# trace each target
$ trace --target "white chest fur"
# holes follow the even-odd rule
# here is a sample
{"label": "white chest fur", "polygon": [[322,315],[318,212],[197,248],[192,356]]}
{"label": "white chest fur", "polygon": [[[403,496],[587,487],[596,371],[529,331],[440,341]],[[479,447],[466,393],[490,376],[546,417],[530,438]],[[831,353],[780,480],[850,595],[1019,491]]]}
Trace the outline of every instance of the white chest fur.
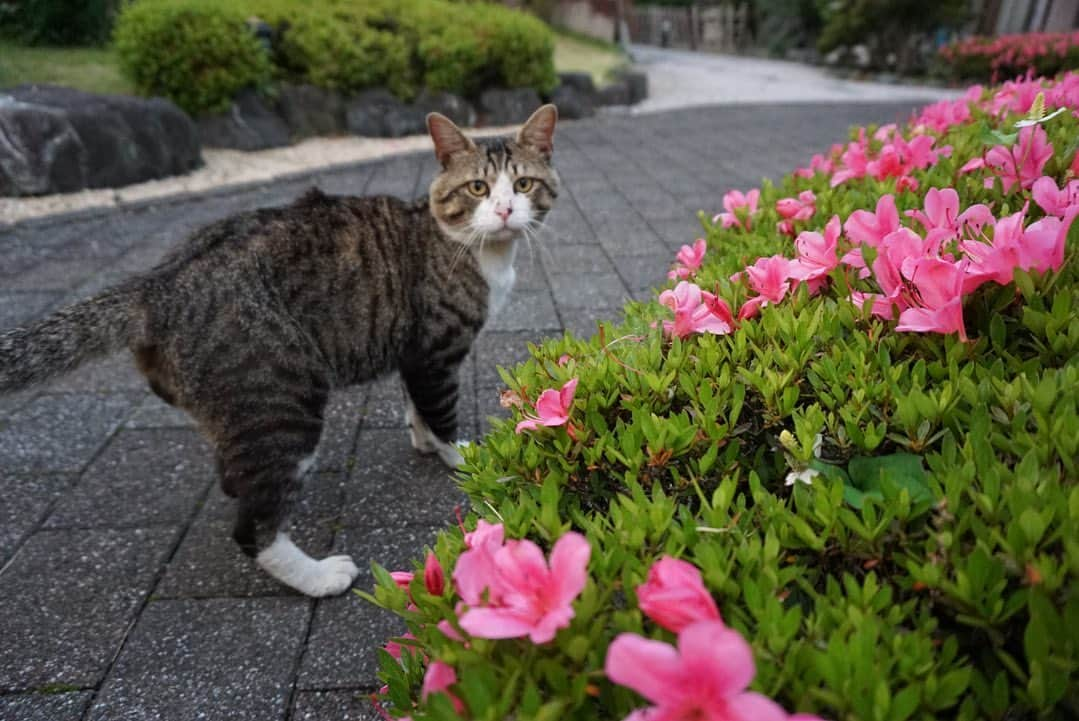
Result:
{"label": "white chest fur", "polygon": [[516,274],[513,266],[516,250],[516,244],[512,241],[505,243],[488,244],[477,255],[481,272],[489,287],[488,310],[487,315],[488,321],[492,318],[503,308],[509,297],[515,281]]}

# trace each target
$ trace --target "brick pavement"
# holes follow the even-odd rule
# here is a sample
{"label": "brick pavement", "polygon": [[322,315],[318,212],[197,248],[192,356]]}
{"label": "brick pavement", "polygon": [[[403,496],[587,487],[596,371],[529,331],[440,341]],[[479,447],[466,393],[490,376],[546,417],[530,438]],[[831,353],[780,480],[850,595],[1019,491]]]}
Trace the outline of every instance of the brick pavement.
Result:
{"label": "brick pavement", "polygon": [[[365,697],[375,685],[375,648],[401,629],[386,615],[351,596],[315,601],[300,597],[256,571],[229,538],[231,504],[216,487],[207,446],[184,416],[153,397],[125,356],[96,362],[42,389],[0,398],[0,718],[5,721],[240,720],[338,721],[375,718]],[[615,319],[626,298],[651,298],[678,246],[698,236],[697,209],[715,212],[726,189],[753,187],[763,177],[775,178],[845,137],[849,124],[904,119],[914,105],[872,105],[701,108],[635,117],[604,117],[561,126],[555,156],[566,188],[539,244],[520,253],[518,284],[511,301],[480,339],[465,369],[461,405],[462,433],[475,437],[487,427],[487,416],[499,416],[497,365],[511,365],[527,355],[525,343],[565,329],[590,334],[597,319]],[[0,330],[92,293],[134,270],[146,269],[190,229],[241,210],[287,202],[313,182],[332,193],[418,195],[424,192],[436,163],[427,154],[402,156],[256,187],[0,229]],[[391,568],[406,568],[462,499],[439,461],[413,453],[404,428],[401,393],[392,379],[334,395],[317,471],[301,504],[301,544],[315,555],[346,550],[363,569],[372,559]],[[371,575],[365,570],[357,585],[368,589]]]}

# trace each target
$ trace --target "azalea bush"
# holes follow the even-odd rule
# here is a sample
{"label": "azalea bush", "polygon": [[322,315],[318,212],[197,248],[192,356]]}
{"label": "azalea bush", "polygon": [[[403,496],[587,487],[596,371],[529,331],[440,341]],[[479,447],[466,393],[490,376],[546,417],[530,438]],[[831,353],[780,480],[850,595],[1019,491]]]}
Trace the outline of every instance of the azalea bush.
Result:
{"label": "azalea bush", "polygon": [[989,82],[1033,73],[1040,75],[1054,75],[1062,71],[1079,69],[1079,31],[1055,33],[1028,33],[993,36],[974,36],[962,39],[941,48],[940,57],[946,63],[948,72],[951,76],[959,79]]}
{"label": "azalea bush", "polygon": [[652,302],[629,304],[621,324],[602,323],[590,339],[566,335],[533,347],[531,360],[504,374],[503,404],[515,413],[467,451],[459,482],[471,499],[471,515],[441,534],[423,562],[394,576],[379,568],[372,600],[402,616],[409,632],[380,650],[383,687],[374,700],[385,715],[418,719],[841,719],[845,721],[925,719],[1072,719],[1079,713],[1079,290],[1076,271],[1079,203],[1079,74],[1054,80],[1021,80],[927,107],[904,126],[865,127],[773,185],[728,193],[716,215],[701,217],[704,234],[673,257],[669,283]]}

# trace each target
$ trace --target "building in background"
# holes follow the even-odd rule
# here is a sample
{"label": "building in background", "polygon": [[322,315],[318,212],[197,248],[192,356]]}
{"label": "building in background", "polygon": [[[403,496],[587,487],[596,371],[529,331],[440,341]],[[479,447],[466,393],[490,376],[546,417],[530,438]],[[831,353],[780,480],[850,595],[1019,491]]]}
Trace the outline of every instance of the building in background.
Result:
{"label": "building in background", "polygon": [[1079,27],[1079,0],[976,0],[977,33],[991,35],[1030,32],[1057,32],[1070,30]]}

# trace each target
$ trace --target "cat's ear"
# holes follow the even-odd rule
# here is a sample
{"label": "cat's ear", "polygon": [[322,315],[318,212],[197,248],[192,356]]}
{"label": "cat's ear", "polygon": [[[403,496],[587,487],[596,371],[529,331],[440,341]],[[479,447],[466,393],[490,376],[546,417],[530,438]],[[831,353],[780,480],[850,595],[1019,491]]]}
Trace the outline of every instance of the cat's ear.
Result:
{"label": "cat's ear", "polygon": [[557,107],[552,104],[546,104],[537,109],[519,131],[517,137],[517,143],[535,150],[549,159],[553,151],[553,136],[558,116]]}
{"label": "cat's ear", "polygon": [[426,122],[429,133],[434,143],[436,158],[445,169],[454,153],[476,150],[476,146],[450,119],[439,113],[433,112],[427,115]]}

